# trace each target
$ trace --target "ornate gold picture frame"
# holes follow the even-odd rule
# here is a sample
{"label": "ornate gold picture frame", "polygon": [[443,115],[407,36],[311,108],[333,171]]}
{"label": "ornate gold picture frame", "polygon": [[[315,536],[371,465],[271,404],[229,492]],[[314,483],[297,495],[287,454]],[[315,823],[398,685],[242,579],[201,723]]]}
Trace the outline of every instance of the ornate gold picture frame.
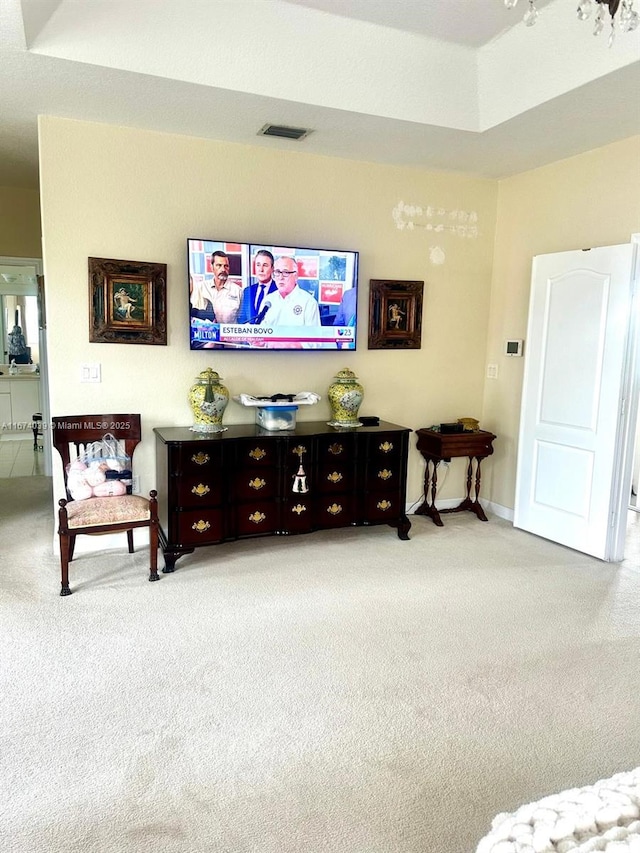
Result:
{"label": "ornate gold picture frame", "polygon": [[88,261],[89,279],[89,342],[167,345],[166,305],[166,264],[119,260],[89,257]]}

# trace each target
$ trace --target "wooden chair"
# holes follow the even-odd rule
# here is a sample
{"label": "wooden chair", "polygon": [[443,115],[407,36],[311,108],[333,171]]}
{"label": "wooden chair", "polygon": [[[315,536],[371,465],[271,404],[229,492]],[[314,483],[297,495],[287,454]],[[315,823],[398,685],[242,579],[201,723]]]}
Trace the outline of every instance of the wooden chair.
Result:
{"label": "wooden chair", "polygon": [[150,581],[160,580],[157,569],[158,531],[157,491],[151,490],[149,499],[136,495],[93,497],[83,500],[73,500],[67,486],[67,465],[83,452],[87,444],[101,440],[108,432],[121,442],[128,457],[133,458],[134,451],[141,438],[140,415],[126,414],[103,414],[52,417],[52,440],[62,459],[67,499],[59,500],[59,530],[61,565],[61,596],[71,595],[68,577],[68,567],[73,558],[76,537],[80,534],[97,535],[126,530],[129,554],[134,552],[133,528],[149,527],[150,551]]}

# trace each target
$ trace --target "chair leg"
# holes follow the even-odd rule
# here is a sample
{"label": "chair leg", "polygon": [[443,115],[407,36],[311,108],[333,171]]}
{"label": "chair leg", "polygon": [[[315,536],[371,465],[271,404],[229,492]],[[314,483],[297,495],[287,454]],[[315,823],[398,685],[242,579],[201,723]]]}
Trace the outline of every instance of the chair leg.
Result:
{"label": "chair leg", "polygon": [[158,527],[157,523],[152,522],[149,529],[150,547],[150,572],[149,581],[155,581],[159,580],[159,577],[157,569],[158,555]]}
{"label": "chair leg", "polygon": [[131,529],[127,530],[128,551],[130,554],[135,552],[134,551],[133,531],[134,530]]}
{"label": "chair leg", "polygon": [[71,594],[71,591],[69,586],[68,569],[70,558],[70,536],[64,532],[59,534],[60,545],[61,567],[61,587],[60,596],[67,596]]}
{"label": "chair leg", "polygon": [[69,533],[68,520],[66,506],[67,501],[62,499],[58,502],[59,508],[58,514],[59,520],[59,525],[58,529],[60,548],[61,570],[61,596],[66,596],[71,594],[68,576],[68,569],[69,563],[73,556],[73,550],[75,542],[75,535]]}
{"label": "chair leg", "polygon": [[157,492],[151,489],[149,498],[150,520],[149,530],[150,548],[150,572],[149,581],[155,581],[160,579],[157,570],[157,555],[159,544],[159,524],[157,506]]}

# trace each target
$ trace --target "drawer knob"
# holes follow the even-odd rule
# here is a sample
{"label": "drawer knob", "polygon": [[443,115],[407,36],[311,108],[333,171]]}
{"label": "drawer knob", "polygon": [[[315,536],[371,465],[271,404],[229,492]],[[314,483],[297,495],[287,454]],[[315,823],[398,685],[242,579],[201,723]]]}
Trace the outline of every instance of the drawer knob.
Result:
{"label": "drawer knob", "polygon": [[199,497],[203,497],[210,492],[210,487],[201,483],[196,486],[192,487],[191,492]]}
{"label": "drawer knob", "polygon": [[250,451],[248,455],[251,458],[258,461],[264,458],[268,453],[263,449],[258,447]]}
{"label": "drawer knob", "polygon": [[328,450],[332,455],[340,455],[343,451],[343,445],[336,442],[329,445]]}
{"label": "drawer knob", "polygon": [[256,511],[249,516],[249,520],[255,524],[259,524],[263,522],[266,518],[265,514],[261,512]]}
{"label": "drawer knob", "polygon": [[338,504],[334,503],[332,505],[327,508],[327,512],[332,515],[335,516],[342,512],[342,506]]}
{"label": "drawer knob", "polygon": [[259,490],[265,486],[266,484],[265,480],[257,477],[250,481],[249,482],[249,487],[255,490]]}
{"label": "drawer knob", "polygon": [[381,479],[385,481],[389,479],[393,476],[392,471],[385,469],[381,470],[383,471],[379,471],[377,476]]}
{"label": "drawer knob", "polygon": [[340,473],[335,471],[327,475],[327,480],[332,483],[334,483],[334,484],[339,482],[343,479],[343,475]]}
{"label": "drawer knob", "polygon": [[376,505],[377,508],[383,511],[386,511],[391,508],[392,505],[390,501],[389,501],[385,499],[383,500],[378,502]]}
{"label": "drawer knob", "polygon": [[209,455],[201,451],[197,452],[199,453],[192,455],[191,459],[195,464],[200,465],[206,464],[210,459]]}
{"label": "drawer knob", "polygon": [[297,505],[292,507],[291,511],[300,516],[302,512],[306,511],[306,506],[298,503]]}
{"label": "drawer knob", "polygon": [[393,450],[393,443],[392,443],[388,441],[383,441],[379,446],[380,451],[384,453],[388,453]]}
{"label": "drawer knob", "polygon": [[193,524],[192,525],[192,529],[199,533],[203,533],[207,531],[211,526],[209,522],[201,519]]}

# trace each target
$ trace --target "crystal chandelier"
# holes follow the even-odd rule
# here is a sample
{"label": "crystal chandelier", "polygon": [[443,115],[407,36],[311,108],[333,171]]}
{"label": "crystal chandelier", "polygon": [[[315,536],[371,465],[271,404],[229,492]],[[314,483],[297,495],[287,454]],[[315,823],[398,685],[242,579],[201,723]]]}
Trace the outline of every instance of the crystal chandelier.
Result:
{"label": "crystal chandelier", "polygon": [[[616,29],[616,23],[618,19],[623,32],[630,32],[636,29],[640,22],[640,15],[633,8],[634,0],[579,0],[577,8],[577,17],[581,20],[586,20],[590,18],[595,7],[597,10],[593,35],[598,36],[604,28],[607,10],[610,18],[610,25],[609,46],[613,45]],[[523,20],[526,26],[533,26],[536,22],[539,14],[536,4],[536,0],[527,0],[528,4]],[[515,8],[519,0],[504,0],[504,5],[509,9]]]}

